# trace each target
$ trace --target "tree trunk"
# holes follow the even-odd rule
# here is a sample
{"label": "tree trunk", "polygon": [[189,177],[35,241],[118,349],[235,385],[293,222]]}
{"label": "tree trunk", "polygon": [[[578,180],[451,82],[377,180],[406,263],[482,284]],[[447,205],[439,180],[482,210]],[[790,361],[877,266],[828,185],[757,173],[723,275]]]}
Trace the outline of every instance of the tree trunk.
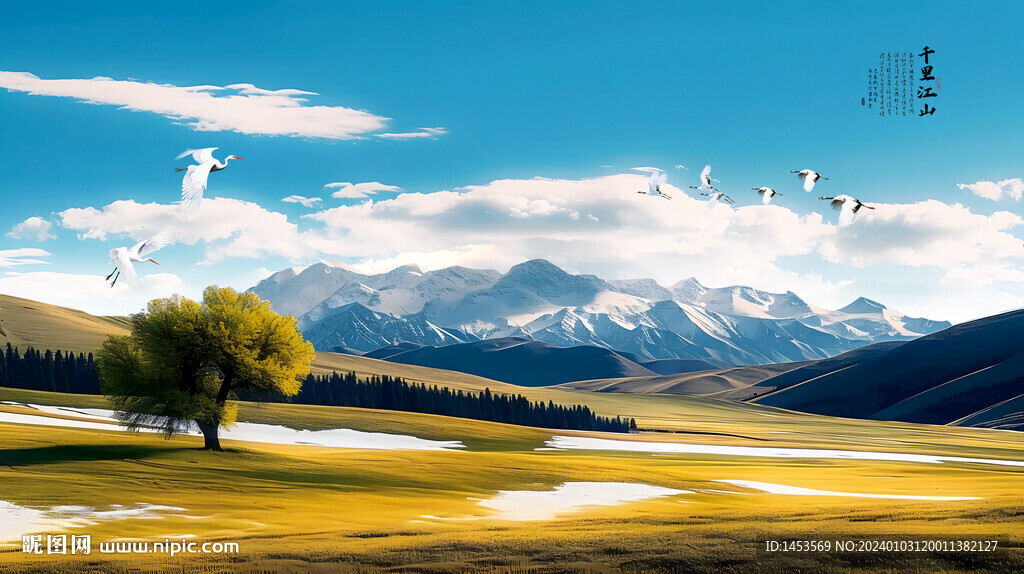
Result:
{"label": "tree trunk", "polygon": [[208,450],[221,451],[223,450],[220,444],[218,435],[219,425],[206,423],[207,422],[195,421],[203,434],[205,443],[204,449]]}

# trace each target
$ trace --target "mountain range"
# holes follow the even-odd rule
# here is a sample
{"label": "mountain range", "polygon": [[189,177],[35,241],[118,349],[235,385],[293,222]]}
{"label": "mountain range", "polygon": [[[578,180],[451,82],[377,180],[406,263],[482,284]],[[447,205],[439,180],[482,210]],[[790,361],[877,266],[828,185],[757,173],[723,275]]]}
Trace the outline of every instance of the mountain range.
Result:
{"label": "mountain range", "polygon": [[303,270],[285,269],[260,282],[251,290],[270,303],[276,312],[297,316],[301,330],[318,350],[363,353],[404,342],[436,347],[506,337],[530,339],[558,347],[591,346],[614,350],[642,361],[680,359],[720,367],[821,359],[876,342],[908,340],[949,327],[949,322],[909,317],[863,297],[836,311],[815,308],[793,293],[771,293],[744,286],[709,288],[690,277],[666,288],[651,279],[605,280],[593,275],[572,274],[543,259],[517,264],[506,273],[455,266],[428,272],[410,264],[382,274],[368,275],[320,262]]}

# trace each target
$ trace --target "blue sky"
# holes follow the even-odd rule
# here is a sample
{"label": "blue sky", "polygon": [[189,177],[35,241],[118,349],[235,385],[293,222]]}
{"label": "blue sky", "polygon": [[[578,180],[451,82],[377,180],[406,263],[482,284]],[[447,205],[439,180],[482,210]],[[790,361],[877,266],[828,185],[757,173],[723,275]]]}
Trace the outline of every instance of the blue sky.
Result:
{"label": "blue sky", "polygon": [[[29,263],[0,267],[0,290],[102,312],[128,312],[139,298],[109,296],[81,277],[107,275],[110,248],[133,243],[171,216],[131,211],[147,204],[170,205],[181,194],[174,156],[186,148],[211,147],[246,158],[211,176],[207,197],[239,200],[282,228],[260,223],[275,247],[231,248],[232,238],[246,238],[243,221],[213,231],[210,223],[196,222],[183,240],[155,255],[165,280],[152,282],[149,297],[176,289],[194,297],[211,282],[247,288],[270,271],[331,259],[373,270],[418,258],[424,267],[458,263],[500,269],[527,258],[546,257],[569,269],[615,278],[653,276],[665,285],[692,275],[713,286],[736,283],[797,292],[813,303],[834,307],[863,294],[911,314],[958,321],[1024,304],[1017,279],[1023,268],[1019,198],[987,199],[957,184],[1000,183],[1009,191],[1024,170],[1017,141],[1022,113],[1014,99],[1024,82],[1016,70],[1024,53],[1018,32],[1024,9],[1008,1],[969,11],[953,2],[907,3],[741,2],[706,4],[671,2],[411,2],[292,4],[284,3],[179,3],[171,10],[132,3],[96,7],[60,2],[47,5],[45,19],[27,5],[8,6],[0,28],[0,71],[29,73],[42,80],[85,80],[100,76],[118,81],[181,87],[250,84],[263,89],[315,92],[290,105],[364,110],[383,127],[336,136],[241,133],[232,120],[198,131],[189,116],[84,103],[85,95],[33,95],[0,81],[0,182],[5,204],[0,216],[0,253],[43,249]],[[623,218],[620,204],[575,199],[592,179],[622,195],[643,186],[645,174],[630,168],[651,165],[668,171],[673,194],[683,195],[706,162],[738,208],[758,203],[750,188],[766,185],[783,192],[778,210],[717,215],[687,232],[717,238],[698,255],[681,242],[672,253],[603,253],[599,236],[641,239],[644,211]],[[876,65],[879,51],[918,51],[926,44],[937,50],[930,61],[943,84],[931,118],[881,118],[861,106],[868,68]],[[842,194],[891,206],[838,231],[835,214],[817,196]],[[400,188],[371,198],[332,199],[329,182],[375,182]],[[138,218],[138,228],[110,223],[116,216],[68,219],[65,210],[104,207],[128,198],[137,203],[116,213]],[[564,181],[554,208],[539,208],[535,177]],[[831,178],[806,194],[789,170],[812,168]],[[32,238],[14,228],[34,216],[52,224],[48,233]],[[671,207],[682,228],[704,213],[679,200]],[[651,237],[672,237],[672,224],[648,214]],[[423,128],[444,128],[433,136],[394,140],[378,134],[412,134]],[[280,200],[290,195],[323,198],[312,208]],[[763,244],[752,260],[720,255]],[[637,203],[638,210],[650,210],[652,198],[616,195]],[[221,218],[239,217],[238,204],[223,205]],[[441,232],[421,214],[443,214]],[[500,198],[490,182],[512,179]],[[751,222],[765,213],[780,218],[771,225]],[[393,235],[375,249],[373,233]],[[456,190],[463,197],[445,200],[440,190]],[[936,252],[958,252],[947,265]],[[337,207],[319,218],[302,217]]]}

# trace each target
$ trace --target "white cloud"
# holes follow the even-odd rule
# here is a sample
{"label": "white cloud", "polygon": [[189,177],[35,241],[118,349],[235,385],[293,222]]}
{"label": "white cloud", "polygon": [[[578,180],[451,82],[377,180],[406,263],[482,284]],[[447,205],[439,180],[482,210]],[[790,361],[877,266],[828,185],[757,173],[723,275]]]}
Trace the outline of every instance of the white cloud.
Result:
{"label": "white cloud", "polygon": [[324,189],[337,189],[339,190],[331,194],[333,198],[340,198],[347,199],[368,197],[369,195],[381,192],[401,192],[402,188],[377,182],[366,182],[353,184],[349,182],[335,182],[324,185]]}
{"label": "white cloud", "polygon": [[[303,216],[326,226],[308,244],[323,254],[357,259],[356,268],[379,271],[408,262],[431,268],[458,265],[504,269],[523,260],[542,257],[568,269],[613,278],[651,277],[667,285],[691,275],[712,286],[744,284],[775,291],[792,290],[814,304],[836,308],[861,295],[903,303],[902,312],[939,318],[963,318],[976,312],[956,302],[963,277],[974,277],[974,285],[991,284],[971,290],[981,310],[990,291],[992,301],[1010,302],[1024,297],[1024,289],[1012,282],[1024,273],[1024,243],[1011,232],[1023,221],[1011,213],[978,214],[959,204],[950,205],[934,200],[912,204],[875,204],[876,211],[862,211],[854,225],[840,229],[834,222],[834,214],[823,201],[820,212],[798,214],[781,205],[713,206],[668,184],[661,188],[675,198],[669,203],[633,193],[643,187],[645,176],[624,174],[577,181],[544,179],[504,180],[463,188],[460,192],[408,193],[389,200],[342,206]],[[929,290],[930,298],[905,295]]]}
{"label": "white cloud", "polygon": [[128,110],[150,112],[181,121],[196,131],[232,131],[246,134],[277,135],[334,139],[354,139],[383,128],[388,119],[368,112],[344,107],[306,105],[304,96],[318,94],[294,89],[268,90],[249,84],[234,84],[222,87],[209,85],[184,87],[98,77],[90,79],[42,79],[30,73],[0,71],[0,88],[46,96],[69,97],[95,104],[115,105]]}
{"label": "white cloud", "polygon": [[641,166],[643,167],[634,167],[630,169],[643,172],[657,172],[664,171],[659,168],[653,167],[645,167]]}
{"label": "white cloud", "polygon": [[311,254],[295,224],[288,222],[285,214],[269,211],[254,203],[225,198],[204,199],[201,211],[195,213],[174,204],[137,203],[133,200],[117,201],[102,208],[72,208],[59,213],[64,227],[78,231],[82,238],[106,239],[107,234],[126,235],[133,241],[140,241],[152,236],[155,230],[172,229],[176,242],[193,245],[201,241],[206,244],[205,259],[199,264],[208,264],[234,258],[261,258],[277,255],[293,260],[302,260]]}
{"label": "white cloud", "polygon": [[979,181],[973,184],[957,184],[961,190],[966,189],[970,190],[975,195],[989,200],[997,201],[1005,197],[1020,201],[1024,192],[1024,181],[1020,178],[1013,178],[996,183],[989,181]]}
{"label": "white cloud", "polygon": [[179,276],[164,273],[141,276],[142,291],[133,290],[127,285],[119,283],[111,288],[102,275],[84,275],[50,272],[16,273],[10,272],[0,277],[0,292],[14,296],[82,310],[99,315],[124,315],[144,311],[149,300],[167,297],[181,291],[183,284]]}
{"label": "white cloud", "polygon": [[11,238],[38,241],[42,242],[51,239],[55,239],[56,235],[51,232],[52,223],[37,216],[33,216],[20,223],[13,226],[12,231],[5,235]]}
{"label": "white cloud", "polygon": [[436,139],[437,136],[446,134],[448,129],[441,127],[433,128],[418,128],[419,131],[403,133],[384,133],[376,134],[377,137],[387,139],[398,140],[421,139],[425,138]]}
{"label": "white cloud", "polygon": [[20,265],[33,264],[47,264],[49,262],[34,258],[41,257],[46,257],[52,254],[42,249],[32,248],[21,248],[10,250],[0,250],[0,267],[8,268]]}
{"label": "white cloud", "polygon": [[689,171],[690,171],[690,169],[681,164],[678,164],[674,166],[675,168],[682,169]]}
{"label": "white cloud", "polygon": [[[650,277],[667,286],[692,275],[708,286],[746,285],[777,292],[792,290],[813,304],[836,309],[862,294],[914,316],[957,320],[995,312],[1024,299],[1024,243],[1015,234],[1024,219],[1006,211],[980,215],[961,205],[932,200],[911,204],[874,204],[876,211],[862,211],[853,226],[838,228],[833,211],[822,201],[817,212],[797,213],[782,205],[708,206],[707,202],[667,183],[661,188],[674,198],[671,202],[634,193],[645,186],[646,175],[622,174],[582,180],[500,180],[450,191],[405,193],[391,199],[334,207],[303,216],[309,227],[301,231],[284,216],[251,203],[222,198],[207,200],[198,215],[176,206],[119,201],[102,208],[71,209],[60,213],[63,226],[94,237],[123,233],[138,241],[155,229],[172,228],[177,241],[190,245],[205,242],[205,264],[232,258],[252,259],[279,256],[297,265],[323,259],[344,259],[357,269],[377,272],[412,262],[430,270],[455,265],[503,270],[528,259],[545,258],[568,270],[619,279]],[[332,186],[365,194],[387,186],[374,182],[366,184],[337,183]]]}
{"label": "white cloud", "polygon": [[308,208],[312,208],[317,203],[323,201],[318,197],[309,198],[302,196],[296,195],[292,195],[282,199],[281,202],[292,203],[299,203]]}

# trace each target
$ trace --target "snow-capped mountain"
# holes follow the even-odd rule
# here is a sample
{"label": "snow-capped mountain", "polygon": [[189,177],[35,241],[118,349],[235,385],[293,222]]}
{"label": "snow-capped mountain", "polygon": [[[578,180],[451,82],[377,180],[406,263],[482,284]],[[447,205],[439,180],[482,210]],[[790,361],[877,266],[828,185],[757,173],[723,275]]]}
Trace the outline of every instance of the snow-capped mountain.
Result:
{"label": "snow-capped mountain", "polygon": [[497,337],[526,337],[561,347],[591,345],[628,352],[642,359],[687,359],[728,366],[824,358],[878,341],[910,339],[951,326],[948,322],[909,317],[863,297],[836,312],[813,307],[792,292],[774,294],[743,286],[707,288],[691,277],[666,288],[649,279],[607,281],[595,276],[571,274],[545,260],[532,260],[515,266],[503,275],[495,271],[453,267],[429,272],[408,264],[383,274],[366,275],[321,263],[296,273],[294,269],[282,270],[251,289],[281,313],[296,315],[304,334],[321,350],[343,348],[367,351],[402,342],[436,346]]}

